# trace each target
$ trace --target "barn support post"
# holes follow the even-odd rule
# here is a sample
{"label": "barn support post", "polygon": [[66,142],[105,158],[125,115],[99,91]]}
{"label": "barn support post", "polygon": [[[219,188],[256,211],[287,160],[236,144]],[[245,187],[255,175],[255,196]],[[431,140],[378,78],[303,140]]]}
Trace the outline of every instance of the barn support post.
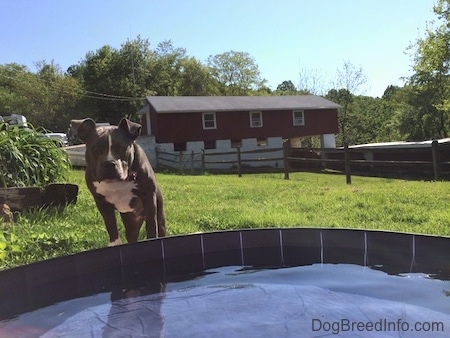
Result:
{"label": "barn support post", "polygon": [[439,149],[439,144],[437,140],[433,140],[431,146],[432,144],[432,156],[433,164],[434,178],[436,181],[440,179],[440,168]]}
{"label": "barn support post", "polygon": [[289,180],[289,163],[288,158],[290,150],[289,147],[289,140],[285,140],[283,143],[283,158],[284,174],[284,178],[285,180]]}
{"label": "barn support post", "polygon": [[344,154],[345,170],[346,180],[346,184],[350,185],[351,183],[351,175],[350,158],[349,147],[347,142],[345,142],[344,145]]}
{"label": "barn support post", "polygon": [[241,164],[241,154],[240,147],[235,148],[237,149],[237,165],[238,173],[238,177],[242,177]]}

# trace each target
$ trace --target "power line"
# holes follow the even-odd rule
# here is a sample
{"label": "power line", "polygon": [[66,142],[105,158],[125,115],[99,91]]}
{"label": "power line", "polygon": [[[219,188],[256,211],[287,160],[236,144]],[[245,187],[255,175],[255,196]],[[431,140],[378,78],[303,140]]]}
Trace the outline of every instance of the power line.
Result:
{"label": "power line", "polygon": [[[80,89],[79,92],[82,96],[93,99],[105,100],[114,101],[131,101],[129,102],[140,100],[145,100],[145,97],[136,97],[116,95],[96,92],[90,91],[84,89]],[[56,93],[61,87],[57,87],[56,83],[44,83],[44,86],[48,89]],[[7,76],[0,74],[0,78],[11,80],[16,80],[16,78],[12,76]],[[22,91],[25,88],[21,88]]]}
{"label": "power line", "polygon": [[82,95],[89,98],[105,100],[118,101],[130,101],[143,100],[146,98],[144,97],[134,97],[115,95],[95,92],[84,90],[82,90]]}

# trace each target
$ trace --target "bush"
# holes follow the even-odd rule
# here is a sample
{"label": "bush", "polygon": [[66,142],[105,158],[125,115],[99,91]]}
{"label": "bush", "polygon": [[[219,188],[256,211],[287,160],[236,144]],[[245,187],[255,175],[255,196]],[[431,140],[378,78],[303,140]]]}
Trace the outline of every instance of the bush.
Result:
{"label": "bush", "polygon": [[43,186],[65,178],[70,171],[70,162],[66,152],[53,140],[45,136],[35,129],[28,129],[11,126],[7,124],[0,124],[0,173],[0,188],[9,187],[34,186]]}

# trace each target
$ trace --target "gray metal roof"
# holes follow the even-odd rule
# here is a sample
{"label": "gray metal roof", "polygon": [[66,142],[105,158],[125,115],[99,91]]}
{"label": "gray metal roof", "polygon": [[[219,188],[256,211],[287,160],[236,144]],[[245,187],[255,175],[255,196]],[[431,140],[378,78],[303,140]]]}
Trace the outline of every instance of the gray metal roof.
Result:
{"label": "gray metal roof", "polygon": [[146,101],[159,113],[203,112],[210,111],[218,112],[219,111],[240,111],[263,110],[280,110],[303,109],[336,109],[341,106],[319,96],[311,95],[300,95],[296,96],[148,96]]}

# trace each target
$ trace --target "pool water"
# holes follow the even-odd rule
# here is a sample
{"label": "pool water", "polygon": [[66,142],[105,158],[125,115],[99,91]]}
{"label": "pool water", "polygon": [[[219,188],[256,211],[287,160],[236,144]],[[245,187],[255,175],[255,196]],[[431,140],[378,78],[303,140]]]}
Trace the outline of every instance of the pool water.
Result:
{"label": "pool water", "polygon": [[239,267],[226,267],[208,270],[203,274],[188,280],[148,286],[76,299],[60,303],[21,315],[11,320],[0,322],[0,337],[184,337],[263,337],[329,336],[392,337],[448,337],[450,333],[450,281],[434,279],[424,274],[389,275],[384,272],[357,265],[343,264],[317,264],[303,267],[258,270]]}

